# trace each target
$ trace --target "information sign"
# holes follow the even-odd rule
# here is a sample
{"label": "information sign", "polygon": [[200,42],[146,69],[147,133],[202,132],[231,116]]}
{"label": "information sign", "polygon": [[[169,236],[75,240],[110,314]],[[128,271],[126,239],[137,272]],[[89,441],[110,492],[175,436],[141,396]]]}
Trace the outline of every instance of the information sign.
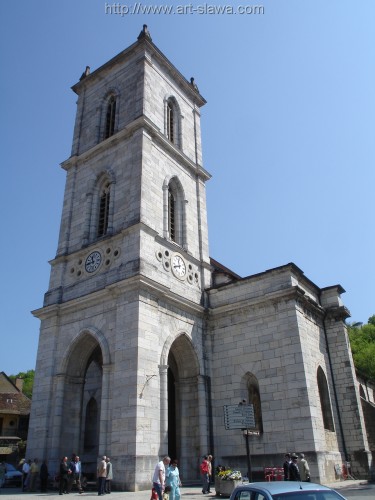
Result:
{"label": "information sign", "polygon": [[241,404],[239,405],[224,405],[224,421],[226,430],[241,429],[248,429],[255,428],[255,422],[253,404]]}

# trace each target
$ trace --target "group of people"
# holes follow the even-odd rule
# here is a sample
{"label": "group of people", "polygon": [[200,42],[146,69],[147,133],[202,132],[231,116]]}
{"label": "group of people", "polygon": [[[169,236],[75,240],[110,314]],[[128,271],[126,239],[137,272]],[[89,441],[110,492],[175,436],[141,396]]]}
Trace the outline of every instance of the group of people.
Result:
{"label": "group of people", "polygon": [[[284,481],[304,481],[310,482],[310,471],[308,463],[303,453],[300,453],[300,456],[294,453],[287,453],[284,457],[285,459],[283,464],[284,474]],[[297,462],[300,458],[299,463]]]}
{"label": "group of people", "polygon": [[78,455],[73,454],[69,463],[66,456],[61,459],[59,470],[59,495],[67,494],[70,493],[74,485],[76,486],[79,493],[83,493],[81,481],[82,468],[80,458]]}
{"label": "group of people", "polygon": [[113,469],[110,457],[102,456],[102,458],[98,465],[97,471],[98,483],[98,495],[111,494],[111,484],[113,477]]}
{"label": "group of people", "polygon": [[36,457],[33,461],[29,459],[27,460],[23,460],[20,464],[22,467],[22,490],[24,491],[35,492],[37,487],[38,479],[39,477],[40,485],[40,492],[47,492],[47,487],[49,474],[47,462],[45,459],[40,466],[39,461]]}
{"label": "group of people", "polygon": [[181,483],[178,466],[178,463],[176,459],[171,460],[170,456],[165,456],[161,461],[156,464],[152,480],[153,482],[153,492],[158,500],[179,500],[181,495],[180,491]]}

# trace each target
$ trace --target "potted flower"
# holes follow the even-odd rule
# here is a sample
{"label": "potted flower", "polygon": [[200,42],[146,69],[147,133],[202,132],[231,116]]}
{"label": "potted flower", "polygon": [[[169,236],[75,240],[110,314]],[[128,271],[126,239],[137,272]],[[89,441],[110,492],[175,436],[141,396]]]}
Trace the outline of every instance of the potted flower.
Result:
{"label": "potted flower", "polygon": [[216,495],[230,496],[234,488],[242,482],[242,476],[240,471],[227,467],[221,466],[216,467],[215,483],[215,487]]}

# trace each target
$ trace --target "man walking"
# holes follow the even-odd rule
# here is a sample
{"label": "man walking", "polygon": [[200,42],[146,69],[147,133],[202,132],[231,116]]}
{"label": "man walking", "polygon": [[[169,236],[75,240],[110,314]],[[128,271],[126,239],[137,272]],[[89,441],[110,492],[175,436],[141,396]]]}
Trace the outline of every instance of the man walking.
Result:
{"label": "man walking", "polygon": [[163,500],[163,492],[165,488],[165,468],[169,465],[171,460],[169,456],[165,456],[162,461],[158,462],[155,467],[154,471],[153,480],[153,487],[158,494],[159,500]]}
{"label": "man walking", "polygon": [[106,460],[106,456],[103,456],[98,466],[97,472],[98,480],[98,495],[104,495],[105,493],[105,486],[107,470],[106,466],[107,466]]}

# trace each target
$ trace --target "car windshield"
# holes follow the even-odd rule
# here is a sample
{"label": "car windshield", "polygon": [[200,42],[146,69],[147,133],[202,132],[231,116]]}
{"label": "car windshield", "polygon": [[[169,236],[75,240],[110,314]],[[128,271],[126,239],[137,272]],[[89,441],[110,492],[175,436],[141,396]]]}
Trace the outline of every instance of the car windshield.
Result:
{"label": "car windshield", "polygon": [[10,464],[6,464],[6,469],[9,473],[9,471],[14,471],[16,470],[14,466]]}
{"label": "car windshield", "polygon": [[303,491],[275,494],[271,497],[275,500],[341,500],[344,498],[334,491],[330,490],[325,491]]}

